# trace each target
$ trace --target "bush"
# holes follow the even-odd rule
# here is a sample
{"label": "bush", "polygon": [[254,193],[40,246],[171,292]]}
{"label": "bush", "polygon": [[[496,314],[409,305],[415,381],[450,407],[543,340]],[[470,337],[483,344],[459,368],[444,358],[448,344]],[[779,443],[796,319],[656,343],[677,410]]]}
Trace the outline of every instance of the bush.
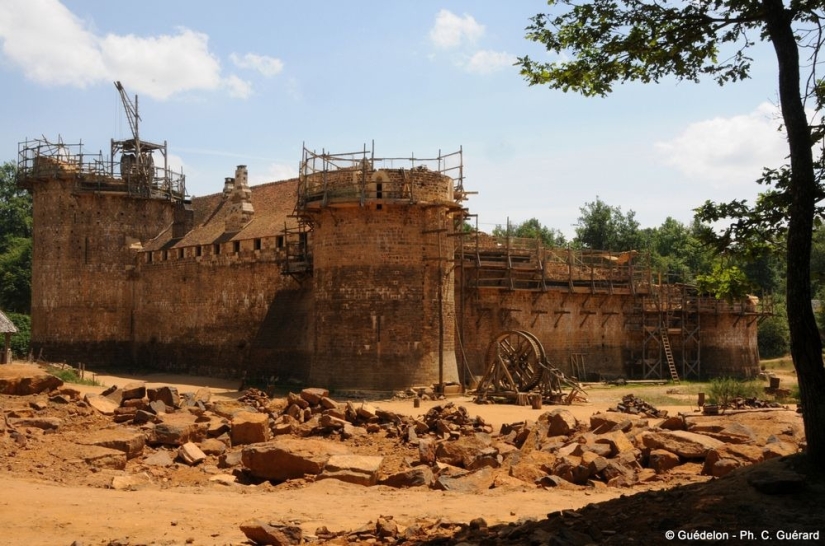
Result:
{"label": "bush", "polygon": [[[11,349],[14,357],[21,359],[25,358],[28,354],[29,350],[31,334],[31,320],[29,315],[17,313],[7,313],[7,316],[19,331],[11,336]],[[2,345],[0,345],[0,350],[2,349]]]}
{"label": "bush", "polygon": [[737,398],[758,398],[762,391],[761,384],[757,381],[745,381],[732,378],[718,378],[712,380],[709,389],[708,397],[711,404],[717,404],[723,407],[729,406],[732,401]]}
{"label": "bush", "polygon": [[789,329],[786,318],[779,316],[774,316],[768,318],[759,325],[757,339],[760,357],[766,359],[777,358],[788,354],[790,349],[790,338]]}

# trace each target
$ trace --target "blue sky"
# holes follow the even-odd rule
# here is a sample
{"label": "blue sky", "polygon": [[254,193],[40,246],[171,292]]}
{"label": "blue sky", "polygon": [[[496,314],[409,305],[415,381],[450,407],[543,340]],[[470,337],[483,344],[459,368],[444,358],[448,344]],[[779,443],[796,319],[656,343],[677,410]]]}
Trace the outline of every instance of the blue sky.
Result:
{"label": "blue sky", "polygon": [[778,166],[786,154],[776,109],[775,60],[768,45],[757,46],[752,79],[722,88],[709,80],[700,84],[668,80],[658,85],[624,84],[608,98],[587,98],[539,87],[528,87],[512,64],[517,56],[554,60],[541,47],[523,39],[529,17],[547,8],[542,1],[301,1],[143,1],[138,4],[95,0],[0,0],[0,161],[16,160],[18,142],[43,136],[68,143],[83,141],[86,151],[108,154],[110,138],[128,138],[129,129],[114,81],[121,80],[130,96],[139,95],[142,138],[155,142],[167,141],[174,165],[183,168],[191,195],[217,193],[238,164],[247,164],[252,185],[296,175],[303,142],[312,149],[346,153],[375,145],[376,157],[430,157],[464,148],[465,189],[478,192],[466,203],[486,232],[507,221],[519,222],[534,217],[572,237],[581,206],[598,198],[625,211],[632,210],[643,227],[657,227],[669,216],[686,223],[705,199],[754,198],[762,166]]}

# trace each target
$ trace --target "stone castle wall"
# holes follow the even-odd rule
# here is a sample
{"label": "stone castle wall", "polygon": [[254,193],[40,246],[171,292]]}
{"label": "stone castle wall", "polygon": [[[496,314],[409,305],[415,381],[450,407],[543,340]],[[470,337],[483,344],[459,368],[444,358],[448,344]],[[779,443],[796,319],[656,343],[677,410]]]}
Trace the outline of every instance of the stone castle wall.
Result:
{"label": "stone castle wall", "polygon": [[131,310],[133,306],[136,251],[130,245],[153,238],[173,222],[173,205],[168,201],[131,198],[121,193],[99,193],[75,192],[73,177],[35,180],[32,186],[34,209],[32,284],[32,346],[35,356],[93,364],[126,362],[130,357],[130,345],[133,329]]}
{"label": "stone castle wall", "polygon": [[409,171],[338,171],[327,174],[320,187],[317,178],[308,181],[307,195],[319,198],[308,200],[304,213],[313,225],[313,288],[315,304],[314,322],[316,327],[315,355],[310,376],[311,382],[333,388],[400,389],[412,385],[433,383],[441,376],[450,383],[458,380],[455,357],[453,246],[445,227],[452,225],[447,204],[452,196],[452,179],[437,173],[421,169]]}
{"label": "stone castle wall", "polygon": [[[511,291],[481,288],[470,291],[464,297],[463,329],[464,333],[463,344],[472,375],[479,376],[485,372],[488,345],[498,333],[507,330],[525,330],[534,334],[541,342],[551,363],[565,373],[572,375],[571,354],[583,354],[586,372],[607,377],[642,377],[643,371],[640,362],[643,337],[634,303],[638,296],[627,294],[616,295],[576,293],[554,290],[545,292]],[[758,355],[755,317],[745,315],[735,309],[726,310],[722,304],[723,312],[705,312],[700,314],[700,349],[702,377],[749,377],[758,374]],[[682,372],[681,356],[682,342],[678,333],[670,336],[678,372]]]}
{"label": "stone castle wall", "polygon": [[[169,200],[134,197],[118,191],[78,191],[72,174],[29,181],[34,198],[32,341],[36,357],[110,367],[124,366],[272,381],[295,379],[330,388],[392,390],[414,385],[457,381],[485,373],[488,343],[503,330],[526,330],[539,337],[552,364],[569,374],[571,353],[583,353],[586,370],[610,376],[634,376],[643,336],[635,314],[636,273],[615,266],[599,269],[582,262],[565,266],[565,252],[553,258],[549,249],[537,269],[528,267],[515,278],[504,278],[494,261],[482,272],[455,266],[454,214],[458,213],[451,179],[429,170],[343,170],[299,181],[256,187],[233,202],[225,195],[207,196],[192,211]],[[700,315],[702,376],[752,375],[758,366],[755,316],[719,309]],[[306,242],[312,256],[312,270],[302,275],[283,275],[292,231],[284,231],[296,200],[303,207],[297,212],[314,228]],[[469,256],[468,260],[501,258],[501,246],[490,239],[487,258]],[[240,221],[232,215],[232,205],[249,205]],[[546,289],[531,289],[540,281]]]}

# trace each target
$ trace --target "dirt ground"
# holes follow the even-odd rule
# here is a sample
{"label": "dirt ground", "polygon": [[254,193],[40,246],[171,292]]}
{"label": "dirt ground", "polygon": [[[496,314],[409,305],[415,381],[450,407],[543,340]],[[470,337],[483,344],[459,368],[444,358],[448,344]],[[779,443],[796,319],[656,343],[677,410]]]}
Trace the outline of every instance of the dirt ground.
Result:
{"label": "dirt ground", "polygon": [[[794,458],[772,460],[712,481],[694,470],[629,488],[601,487],[539,488],[529,485],[499,487],[472,494],[421,488],[364,487],[333,480],[293,480],[278,484],[239,485],[218,479],[228,474],[213,458],[194,468],[180,463],[161,468],[143,463],[156,450],[147,446],[143,457],[129,461],[126,470],[93,470],[67,453],[76,438],[90,431],[120,426],[92,409],[49,403],[44,395],[16,396],[0,395],[0,411],[24,413],[39,401],[38,416],[58,417],[63,421],[58,434],[28,429],[25,445],[0,430],[0,544],[53,545],[226,544],[250,544],[238,526],[249,519],[300,526],[305,536],[314,537],[319,526],[335,532],[359,529],[383,516],[392,518],[402,529],[420,525],[440,532],[408,543],[484,544],[640,544],[681,543],[685,540],[666,541],[667,530],[729,532],[770,532],[764,545],[778,539],[776,531],[825,531],[823,479]],[[672,414],[698,412],[696,391],[689,385],[591,387],[588,401],[564,407],[585,423],[591,415],[615,406],[626,393],[670,403],[652,403]],[[95,376],[104,386],[71,386],[83,392],[99,393],[107,386],[142,380],[148,385],[174,385],[183,393],[206,385],[215,398],[239,398],[238,383],[195,377],[154,374],[140,377]],[[449,399],[500,430],[502,424],[533,420],[553,406],[537,410],[528,406],[476,404],[467,396]],[[357,454],[381,454],[398,467],[417,454],[394,439],[373,435],[352,440],[348,447]],[[755,490],[751,474],[761,468],[768,468],[771,475],[802,475],[807,485],[794,482],[780,496]],[[370,403],[383,410],[417,417],[445,401],[424,401],[416,409],[411,399],[378,399]],[[762,421],[765,434],[789,426],[802,428],[794,404],[788,411],[771,414]],[[113,488],[114,477],[130,477],[127,488]],[[354,535],[333,540],[337,545],[358,542]],[[740,541],[738,536],[709,542],[724,544]],[[481,517],[487,525],[466,526]]]}

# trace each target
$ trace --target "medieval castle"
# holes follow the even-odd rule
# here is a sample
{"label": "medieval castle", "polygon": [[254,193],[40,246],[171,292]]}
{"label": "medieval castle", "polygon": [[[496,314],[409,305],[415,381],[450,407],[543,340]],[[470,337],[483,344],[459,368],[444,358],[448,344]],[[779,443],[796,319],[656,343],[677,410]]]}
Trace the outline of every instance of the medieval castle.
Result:
{"label": "medieval castle", "polygon": [[415,385],[455,383],[470,385],[489,367],[488,345],[503,331],[526,331],[543,346],[548,360],[561,370],[584,379],[612,377],[654,378],[750,375],[758,371],[757,323],[762,314],[753,299],[732,303],[699,296],[690,286],[659,283],[636,252],[619,253],[543,247],[539,241],[491,237],[469,228],[461,151],[428,159],[376,158],[370,150],[341,155],[304,150],[299,178],[249,187],[246,167],[239,165],[220,193],[188,200],[182,178],[166,167],[166,146],[134,140],[112,142],[112,158],[84,154],[81,146],[37,140],[20,143],[18,181],[32,193],[34,206],[32,346],[35,355],[50,360],[109,367],[133,367],[233,377],[293,379],[334,389],[395,390]]}

